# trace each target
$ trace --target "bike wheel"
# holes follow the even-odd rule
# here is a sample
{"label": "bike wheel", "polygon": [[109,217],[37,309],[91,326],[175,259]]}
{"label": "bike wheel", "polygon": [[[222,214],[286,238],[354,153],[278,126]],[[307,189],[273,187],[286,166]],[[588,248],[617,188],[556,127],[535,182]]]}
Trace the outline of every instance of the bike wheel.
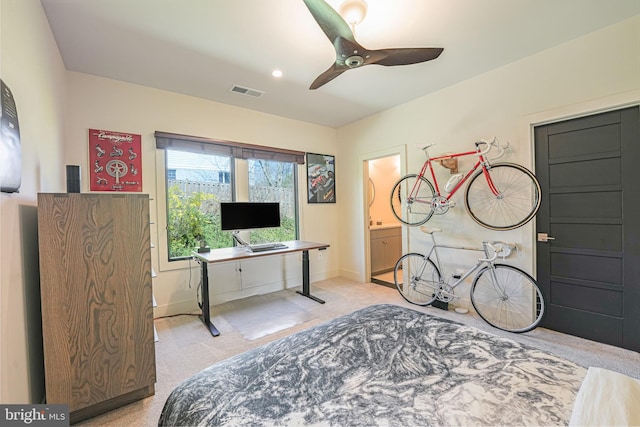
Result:
{"label": "bike wheel", "polygon": [[487,228],[495,230],[509,230],[517,228],[525,224],[533,218],[539,209],[541,201],[540,195],[541,191],[539,183],[534,175],[527,169],[517,164],[503,163],[490,166],[487,171],[498,194],[494,194],[482,170],[472,177],[465,191],[465,205],[468,213],[479,224]]}
{"label": "bike wheel", "polygon": [[482,269],[475,278],[471,288],[470,295],[473,306],[482,319],[496,328],[511,332],[520,333],[532,330],[541,322],[545,309],[545,304],[541,291],[533,278],[518,268],[508,265],[494,264],[493,269],[489,266]]}
{"label": "bike wheel", "polygon": [[407,225],[421,225],[430,219],[434,211],[432,206],[432,202],[435,192],[431,183],[426,179],[415,174],[411,174],[403,177],[397,181],[392,190],[390,199],[392,212],[398,220]]}
{"label": "bike wheel", "polygon": [[416,253],[410,253],[402,256],[397,262],[394,271],[394,279],[396,287],[404,299],[413,304],[424,306],[431,304],[435,299],[440,283],[440,273],[437,267],[433,261],[423,255]]}

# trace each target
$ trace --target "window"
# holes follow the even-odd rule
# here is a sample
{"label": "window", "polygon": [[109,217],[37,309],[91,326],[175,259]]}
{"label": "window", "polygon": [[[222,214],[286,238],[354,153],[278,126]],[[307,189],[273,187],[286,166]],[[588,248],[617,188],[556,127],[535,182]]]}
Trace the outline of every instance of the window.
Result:
{"label": "window", "polygon": [[220,231],[220,202],[237,201],[280,202],[281,228],[252,230],[242,238],[252,243],[260,243],[293,240],[298,239],[297,164],[304,164],[304,153],[295,151],[160,132],[156,132],[156,147],[165,151],[166,172],[167,240],[169,261],[185,259],[202,243],[212,248],[231,247],[234,242],[231,233]]}
{"label": "window", "polygon": [[214,248],[233,246],[231,234],[220,231],[220,225],[219,202],[232,201],[232,186],[230,182],[220,183],[217,178],[220,171],[224,172],[231,176],[232,159],[227,156],[207,155],[167,149],[166,154],[167,186],[167,235],[169,259],[174,260],[190,256],[191,252],[202,243]]}
{"label": "window", "polygon": [[219,172],[218,173],[218,182],[225,183],[230,183],[231,181],[231,176],[229,172],[228,171],[226,172],[221,171]]}
{"label": "window", "polygon": [[297,182],[296,165],[292,163],[262,160],[250,160],[248,162],[248,202],[279,202],[281,224],[280,228],[257,229],[251,231],[251,243],[263,243],[284,241],[297,239]]}

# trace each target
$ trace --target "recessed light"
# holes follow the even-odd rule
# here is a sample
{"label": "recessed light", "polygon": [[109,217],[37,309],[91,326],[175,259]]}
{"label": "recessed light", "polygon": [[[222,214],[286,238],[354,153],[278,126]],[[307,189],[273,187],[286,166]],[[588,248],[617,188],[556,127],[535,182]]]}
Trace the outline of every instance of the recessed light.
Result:
{"label": "recessed light", "polygon": [[280,70],[277,69],[272,71],[272,76],[278,78],[282,77],[283,74],[281,70]]}

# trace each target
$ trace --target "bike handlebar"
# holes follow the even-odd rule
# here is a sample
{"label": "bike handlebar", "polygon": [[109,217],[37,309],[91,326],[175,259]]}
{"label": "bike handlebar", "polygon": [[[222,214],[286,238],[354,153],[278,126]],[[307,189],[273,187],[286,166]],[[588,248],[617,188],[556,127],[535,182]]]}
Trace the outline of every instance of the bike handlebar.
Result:
{"label": "bike handlebar", "polygon": [[[483,156],[487,154],[493,147],[495,142],[495,138],[492,142],[490,142],[482,140],[475,142],[476,149],[477,153],[479,156]],[[480,150],[479,146],[483,144],[487,146],[484,150]]]}
{"label": "bike handlebar", "polygon": [[511,148],[509,141],[506,145],[500,145],[495,137],[492,141],[479,140],[475,144],[477,148],[481,144],[486,144],[486,149],[478,151],[478,155],[485,156],[491,151],[494,146],[499,150],[498,155],[490,159],[493,160],[500,158],[504,155],[506,150]]}
{"label": "bike handlebar", "polygon": [[518,250],[516,245],[500,241],[484,241],[483,245],[485,249],[485,254],[487,254],[488,256],[487,247],[493,251],[493,255],[485,259],[480,259],[481,261],[492,262],[496,260],[499,256],[505,258],[510,256],[512,251],[515,249]]}

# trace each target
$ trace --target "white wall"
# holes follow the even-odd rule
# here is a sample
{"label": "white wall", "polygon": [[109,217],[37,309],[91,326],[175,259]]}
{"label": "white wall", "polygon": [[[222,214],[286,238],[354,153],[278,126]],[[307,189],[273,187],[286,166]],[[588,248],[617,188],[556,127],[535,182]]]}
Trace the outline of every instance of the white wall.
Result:
{"label": "white wall", "polygon": [[0,193],[0,403],[15,403],[40,402],[44,396],[44,388],[40,308],[36,204],[37,192],[64,192],[63,117],[65,92],[64,67],[39,0],[2,0],[0,7],[1,21],[1,76],[12,92],[16,102],[20,128],[22,152],[22,181],[19,193]]}
{"label": "white wall", "polygon": [[[531,125],[543,120],[551,120],[640,101],[640,18],[636,17],[460,83],[344,127],[338,130],[338,174],[341,178],[340,195],[349,200],[362,200],[366,187],[363,181],[362,159],[375,158],[375,153],[400,144],[406,144],[407,172],[418,172],[424,160],[424,155],[416,146],[432,143],[438,144],[429,151],[433,155],[444,152],[469,150],[476,139],[497,137],[499,141],[512,143],[513,149],[503,160],[522,164],[534,170]],[[443,243],[477,246],[482,239],[497,239],[519,243],[522,249],[511,261],[533,274],[535,251],[533,223],[509,232],[496,232],[482,228],[467,216],[461,197],[455,196],[458,206],[445,215],[432,218],[428,224],[443,229],[439,241]],[[340,204],[341,228],[341,275],[358,280],[365,280],[365,222],[362,203]],[[424,251],[430,247],[428,237],[415,228],[404,227],[404,251]],[[446,259],[454,268],[474,262],[477,254],[454,251],[448,253]],[[449,176],[448,170],[437,166],[439,182],[445,183]],[[462,171],[471,167],[471,158],[462,158],[459,166]],[[468,292],[464,289],[457,294],[467,300]]]}
{"label": "white wall", "polygon": [[[154,281],[154,295],[158,304],[156,316],[197,310],[196,298],[199,270],[195,263],[166,261],[166,218],[163,151],[155,149],[154,131],[160,131],[334,155],[337,150],[335,129],[319,126],[151,88],[69,71],[67,76],[68,98],[68,114],[65,131],[67,144],[66,163],[82,165],[82,192],[89,192],[88,128],[142,134],[142,164],[143,191],[152,197],[152,240],[157,244],[153,252],[153,262],[157,275]],[[300,286],[302,278],[299,254],[266,259],[243,262],[241,272],[236,263],[213,266],[212,272],[215,282],[211,284],[211,296],[213,304],[239,297],[282,289],[284,283],[286,287]],[[300,239],[331,244],[327,251],[311,253],[310,272],[312,281],[337,276],[339,269],[338,211],[336,205],[306,204],[306,178],[304,166],[299,166],[300,212]]]}

